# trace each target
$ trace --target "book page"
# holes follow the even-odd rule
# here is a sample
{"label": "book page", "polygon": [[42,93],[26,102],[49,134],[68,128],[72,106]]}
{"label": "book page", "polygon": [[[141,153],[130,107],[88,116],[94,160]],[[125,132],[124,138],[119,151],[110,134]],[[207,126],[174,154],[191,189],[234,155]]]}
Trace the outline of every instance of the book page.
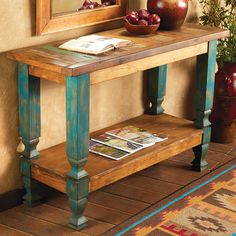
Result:
{"label": "book page", "polygon": [[159,136],[150,133],[144,130],[137,127],[131,126],[126,126],[124,127],[106,132],[107,134],[120,138],[137,143],[146,147],[153,145],[158,142],[163,141],[166,139],[167,139],[167,137]]}
{"label": "book page", "polygon": [[130,40],[126,40],[122,39],[109,37],[97,35],[93,34],[94,35],[83,36],[77,39],[77,40],[81,41],[92,42],[96,42],[103,43],[105,47],[105,45],[112,44],[115,48],[119,48],[120,47],[125,46],[131,43],[131,41]]}
{"label": "book page", "polygon": [[75,51],[85,53],[93,54],[95,55],[106,52],[112,50],[116,47],[116,48],[124,46],[130,43],[132,41],[120,39],[108,37],[97,35],[87,35],[89,36],[84,36],[77,39],[73,39],[64,43],[58,47],[60,48],[73,51]]}
{"label": "book page", "polygon": [[116,148],[121,150],[126,151],[130,153],[133,153],[143,148],[143,146],[138,144],[134,143],[133,142],[122,139],[106,134],[103,134],[99,136],[91,140],[93,140],[100,143]]}
{"label": "book page", "polygon": [[118,149],[116,149],[112,147],[107,146],[103,144],[96,142],[92,140],[90,140],[89,145],[89,151],[96,154],[106,157],[116,160],[119,160],[129,155],[129,153]]}
{"label": "book page", "polygon": [[59,46],[59,48],[75,51],[88,53],[97,54],[105,52],[113,49],[115,47],[111,44],[110,44],[102,42],[84,41],[73,39]]}

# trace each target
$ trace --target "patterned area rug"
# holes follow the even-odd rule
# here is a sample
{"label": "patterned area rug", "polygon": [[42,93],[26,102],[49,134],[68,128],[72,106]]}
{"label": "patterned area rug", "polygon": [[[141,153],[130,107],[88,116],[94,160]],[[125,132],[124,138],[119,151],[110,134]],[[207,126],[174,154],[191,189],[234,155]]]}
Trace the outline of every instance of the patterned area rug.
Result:
{"label": "patterned area rug", "polygon": [[127,235],[142,236],[146,235],[151,236],[167,236],[171,235],[186,236],[236,236],[236,160],[233,161],[202,178],[178,192],[134,217],[128,221],[116,227],[106,235]]}

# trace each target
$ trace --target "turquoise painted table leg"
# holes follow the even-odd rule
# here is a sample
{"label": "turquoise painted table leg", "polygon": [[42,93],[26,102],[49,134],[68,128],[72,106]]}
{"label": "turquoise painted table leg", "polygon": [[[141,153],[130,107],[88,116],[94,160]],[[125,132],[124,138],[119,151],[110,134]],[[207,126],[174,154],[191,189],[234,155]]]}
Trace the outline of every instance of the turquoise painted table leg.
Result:
{"label": "turquoise painted table leg", "polygon": [[167,66],[168,65],[163,65],[156,68],[150,69],[147,72],[148,79],[147,86],[148,93],[147,94],[148,96],[147,113],[155,115],[160,114],[164,112],[164,110],[161,105],[164,100],[165,93],[166,89]]}
{"label": "turquoise painted table leg", "polygon": [[89,191],[89,177],[87,173],[84,169],[88,156],[89,152],[89,89],[90,83],[89,76],[88,74],[76,77],[66,77],[66,90],[67,134],[67,141],[66,148],[68,159],[71,165],[71,170],[68,174],[67,181],[67,193],[69,197],[69,202],[72,213],[72,215],[69,221],[70,226],[75,229],[81,229],[87,225],[87,218],[83,216],[83,213],[87,204],[87,199]]}
{"label": "turquoise painted table leg", "polygon": [[39,157],[39,154],[36,148],[39,141],[40,133],[40,79],[29,75],[29,68],[26,64],[18,63],[18,83],[19,105],[19,111],[20,131],[20,135],[25,148],[21,156],[21,170],[23,177],[23,181],[26,191],[24,198],[24,204],[31,206],[35,205],[39,203],[39,196],[35,192],[35,184],[31,177],[31,170],[30,161],[35,158]]}
{"label": "turquoise painted table leg", "polygon": [[211,129],[210,124],[209,117],[211,113],[211,109],[213,104],[214,86],[215,77],[216,59],[216,55],[217,41],[210,41],[208,47],[208,53],[201,55],[197,57],[197,81],[196,90],[195,105],[196,115],[195,124],[196,128],[204,129],[203,130],[202,144],[198,146],[193,148],[194,154],[195,154],[195,158],[192,164],[193,169],[199,171],[204,170],[208,165],[205,159],[206,155],[209,145],[211,134]]}

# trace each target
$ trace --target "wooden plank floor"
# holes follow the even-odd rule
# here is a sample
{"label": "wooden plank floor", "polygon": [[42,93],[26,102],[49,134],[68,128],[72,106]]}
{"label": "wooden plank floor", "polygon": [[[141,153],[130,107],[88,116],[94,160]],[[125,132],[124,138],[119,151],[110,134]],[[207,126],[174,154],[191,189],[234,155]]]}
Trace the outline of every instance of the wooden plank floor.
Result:
{"label": "wooden plank floor", "polygon": [[53,191],[49,195],[44,203],[36,207],[32,208],[21,205],[12,209],[0,213],[0,236],[20,236],[35,235],[39,236],[90,235],[101,235],[115,226],[125,221],[134,215],[142,211],[148,207],[187,185],[213,170],[233,159],[236,158],[236,138],[233,144],[221,144],[211,143],[207,158],[209,165],[209,169],[201,173],[195,172],[190,169],[190,163],[193,158],[192,151],[188,151],[174,157],[119,181],[113,184],[103,188],[91,194],[89,198],[89,203],[84,214],[89,218],[89,226],[79,232],[71,229],[67,227],[67,221],[70,213],[67,201],[66,195]]}

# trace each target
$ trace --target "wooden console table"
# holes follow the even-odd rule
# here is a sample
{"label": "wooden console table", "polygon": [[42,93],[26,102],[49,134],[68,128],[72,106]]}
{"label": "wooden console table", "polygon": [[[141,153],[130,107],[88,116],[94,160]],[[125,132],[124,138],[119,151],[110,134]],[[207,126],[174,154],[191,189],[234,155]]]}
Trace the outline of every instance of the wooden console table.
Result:
{"label": "wooden console table", "polygon": [[[17,50],[8,53],[9,58],[18,61],[19,67],[19,81],[18,85],[19,101],[20,133],[25,149],[21,156],[21,168],[26,194],[24,198],[25,204],[32,206],[39,203],[39,197],[34,190],[34,179],[60,191],[68,194],[72,215],[69,222],[70,226],[76,229],[86,226],[87,220],[82,214],[87,204],[87,198],[89,193],[186,150],[192,148],[196,157],[192,163],[194,169],[199,171],[207,167],[205,157],[210,139],[211,128],[208,118],[211,112],[213,96],[217,39],[229,36],[228,31],[191,24],[186,24],[178,31],[158,31],[155,35],[138,37],[130,35],[122,28],[99,33],[102,35],[125,38],[134,41],[133,45],[110,52],[100,56],[93,56],[57,49],[60,42]],[[133,125],[155,133],[163,134],[169,137],[166,141],[142,150],[119,161],[112,160],[89,153],[89,97],[90,85],[133,73],[139,71],[147,71],[147,93],[149,105],[146,114],[91,134],[92,137],[111,129],[127,125]],[[197,79],[195,108],[196,112],[196,118],[194,123],[189,121],[164,114],[161,105],[165,96],[167,64],[176,61],[197,55]],[[35,149],[39,141],[40,133],[40,78],[66,85],[66,104],[67,142],[39,152]]]}

